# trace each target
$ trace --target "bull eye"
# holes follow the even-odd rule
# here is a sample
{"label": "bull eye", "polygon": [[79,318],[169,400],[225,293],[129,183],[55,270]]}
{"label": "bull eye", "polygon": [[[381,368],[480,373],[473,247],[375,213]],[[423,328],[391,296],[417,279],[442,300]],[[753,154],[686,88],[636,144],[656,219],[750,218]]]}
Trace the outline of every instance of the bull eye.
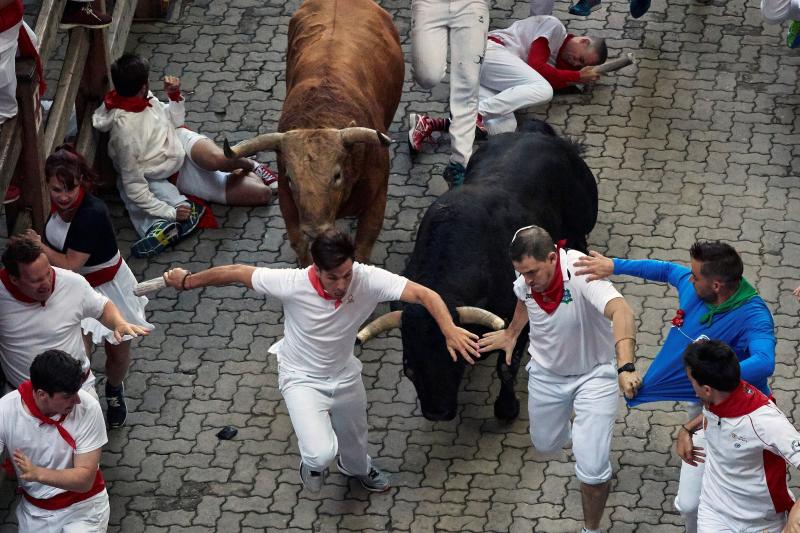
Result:
{"label": "bull eye", "polygon": [[341,172],[336,172],[333,177],[332,182],[335,184],[339,184],[341,181]]}

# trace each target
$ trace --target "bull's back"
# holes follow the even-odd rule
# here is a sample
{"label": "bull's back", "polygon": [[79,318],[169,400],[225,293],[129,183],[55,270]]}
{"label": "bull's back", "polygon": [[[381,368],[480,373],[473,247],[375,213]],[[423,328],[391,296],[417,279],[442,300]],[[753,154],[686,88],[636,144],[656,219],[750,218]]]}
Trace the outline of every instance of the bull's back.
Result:
{"label": "bull's back", "polygon": [[385,130],[391,122],[401,95],[404,72],[403,57],[398,34],[389,14],[371,0],[306,0],[295,13],[290,21],[287,54],[287,104],[293,98],[299,100],[313,99],[317,94],[321,98],[332,98],[325,92],[332,92],[356,102],[358,106],[381,110],[383,124],[371,125]]}

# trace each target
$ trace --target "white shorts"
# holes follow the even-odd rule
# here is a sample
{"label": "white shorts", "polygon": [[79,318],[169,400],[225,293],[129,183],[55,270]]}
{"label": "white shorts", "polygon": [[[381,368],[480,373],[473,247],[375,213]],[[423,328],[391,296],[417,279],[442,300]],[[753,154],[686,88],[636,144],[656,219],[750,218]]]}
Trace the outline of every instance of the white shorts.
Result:
{"label": "white shorts", "polygon": [[105,533],[107,529],[110,513],[110,508],[108,494],[104,491],[88,499],[63,509],[52,511],[39,508],[30,503],[23,497],[17,506],[16,515],[19,525],[18,533]]}
{"label": "white shorts", "polygon": [[[618,410],[619,389],[616,370],[611,362],[599,365],[586,374],[574,376],[562,376],[548,371],[531,360],[527,367],[529,374],[529,403],[530,433],[534,447],[540,452],[548,453],[560,450],[572,439],[572,448],[576,461],[576,476],[581,482],[592,485],[601,484],[610,479],[612,475],[610,456],[611,439]],[[569,422],[574,410],[574,422]]]}
{"label": "white shorts", "polygon": [[701,501],[698,511],[697,528],[697,533],[781,533],[786,523],[787,518],[786,513],[782,513],[771,519],[755,522],[736,520],[728,516],[722,515],[716,512]]}
{"label": "white shorts", "polygon": [[177,133],[186,153],[184,162],[178,173],[177,188],[183,194],[193,195],[213,203],[226,204],[226,186],[228,174],[220,171],[212,171],[201,168],[191,157],[191,151],[194,145],[202,139],[208,139],[208,137],[184,128],[178,128]]}

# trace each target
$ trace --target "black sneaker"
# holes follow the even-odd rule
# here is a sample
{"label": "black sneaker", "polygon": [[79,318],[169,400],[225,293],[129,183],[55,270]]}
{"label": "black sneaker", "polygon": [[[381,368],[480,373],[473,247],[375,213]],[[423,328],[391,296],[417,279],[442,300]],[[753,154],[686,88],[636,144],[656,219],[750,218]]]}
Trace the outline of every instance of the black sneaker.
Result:
{"label": "black sneaker", "polygon": [[107,406],[107,413],[106,415],[108,427],[113,429],[123,426],[126,420],[128,411],[124,395],[124,385],[122,382],[119,387],[113,387],[106,382],[105,391]]}
{"label": "black sneaker", "polygon": [[450,162],[445,169],[443,173],[443,178],[448,184],[450,188],[458,187],[463,184],[465,177],[466,170],[461,164],[454,162]]}
{"label": "black sneaker", "polygon": [[178,222],[178,236],[182,239],[194,231],[198,226],[205,211],[205,207],[190,201],[189,202],[189,206],[191,210],[189,217],[186,220]]}

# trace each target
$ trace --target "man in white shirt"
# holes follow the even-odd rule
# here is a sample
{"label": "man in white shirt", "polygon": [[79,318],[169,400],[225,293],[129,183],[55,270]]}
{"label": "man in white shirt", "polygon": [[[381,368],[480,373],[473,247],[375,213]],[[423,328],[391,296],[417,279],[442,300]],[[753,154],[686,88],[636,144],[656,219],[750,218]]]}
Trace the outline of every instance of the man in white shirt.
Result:
{"label": "man in white shirt", "polygon": [[[800,529],[800,505],[794,502],[786,481],[786,462],[800,469],[800,433],[768,397],[757,388],[742,380],[739,361],[734,351],[726,343],[715,340],[700,340],[687,345],[683,359],[686,372],[696,394],[703,404],[703,412],[684,426],[677,436],[676,452],[689,465],[705,462],[697,523],[697,531],[720,533],[754,532],[763,533],[797,533]],[[705,449],[693,445],[692,436],[703,426],[705,433]]]}
{"label": "man in white shirt", "polygon": [[[560,241],[556,247],[547,231],[537,226],[528,226],[517,231],[511,243],[511,257],[515,270],[521,274],[512,287],[519,300],[511,323],[506,330],[487,333],[480,341],[480,353],[501,349],[505,351],[508,365],[517,338],[526,324],[530,322],[529,405],[530,431],[533,444],[538,451],[547,453],[559,450],[571,439],[576,462],[576,474],[580,481],[584,516],[584,533],[598,533],[609,490],[611,477],[610,444],[618,408],[618,389],[627,397],[634,397],[641,381],[634,367],[635,333],[633,312],[609,281],[588,283],[583,276],[576,276],[573,265],[583,254],[574,250],[564,250]],[[569,422],[574,409],[574,422]],[[613,360],[616,349],[616,369]]]}
{"label": "man in white shirt", "polygon": [[18,389],[0,398],[0,454],[11,454],[22,496],[16,510],[20,533],[101,533],[106,531],[110,512],[108,496],[99,466],[103,446],[108,442],[101,409],[97,400],[81,388],[83,373],[80,363],[64,352],[57,350],[49,350],[35,357],[29,371],[31,379],[22,382]]}
{"label": "man in white shirt", "polygon": [[127,323],[116,306],[107,298],[94,291],[84,277],[68,270],[52,267],[40,244],[26,238],[16,238],[11,241],[2,255],[4,269],[0,270],[0,362],[7,381],[14,388],[27,379],[31,363],[37,354],[49,349],[57,349],[66,352],[80,363],[83,371],[83,388],[95,397],[94,381],[82,336],[81,319],[94,318],[113,331],[117,340],[145,335],[149,332],[143,327]]}
{"label": "man in white shirt", "polygon": [[361,362],[352,355],[358,329],[380,302],[400,300],[425,306],[440,326],[451,356],[455,361],[457,352],[468,361],[477,356],[477,335],[456,326],[440,296],[430,289],[379,268],[354,262],[354,247],[348,235],[329,229],[316,237],[310,248],[313,264],[305,269],[274,269],[237,265],[222,266],[195,273],[176,267],[163,275],[167,285],[184,290],[208,286],[240,283],[261,293],[281,300],[284,308],[284,338],[269,350],[278,356],[279,387],[286,403],[298,440],[301,458],[300,473],[303,483],[308,490],[315,492],[321,489],[327,467],[339,454],[338,469],[345,475],[357,478],[367,490],[382,492],[391,487],[388,476],[375,467],[367,452],[366,394],[361,377]]}

